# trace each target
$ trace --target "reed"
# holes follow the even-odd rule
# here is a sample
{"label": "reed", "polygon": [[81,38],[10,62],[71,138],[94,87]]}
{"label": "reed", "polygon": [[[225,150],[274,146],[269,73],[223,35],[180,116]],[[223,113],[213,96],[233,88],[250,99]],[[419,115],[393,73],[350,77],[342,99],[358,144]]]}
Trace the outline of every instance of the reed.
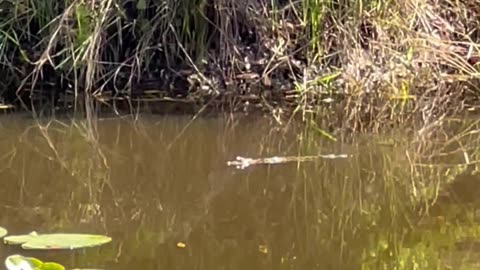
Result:
{"label": "reed", "polygon": [[286,107],[288,103],[303,113],[316,112],[331,102],[342,117],[341,125],[353,129],[371,128],[378,129],[385,123],[403,123],[416,113],[427,126],[442,116],[475,106],[476,93],[479,21],[474,19],[480,12],[470,1],[379,1],[303,0],[299,1],[263,0],[232,1],[204,0],[188,1],[158,0],[126,1],[65,0],[58,2],[21,0],[2,2],[0,24],[0,70],[5,79],[0,86],[1,97],[10,103],[20,96],[26,108],[49,92],[47,107],[59,106],[60,96],[71,96],[75,101],[73,107],[91,110],[99,96],[127,95],[131,98],[152,80],[159,81],[153,89],[171,96],[189,97],[197,102],[204,102],[206,97],[216,97],[226,93],[239,97],[252,93],[265,108]]}

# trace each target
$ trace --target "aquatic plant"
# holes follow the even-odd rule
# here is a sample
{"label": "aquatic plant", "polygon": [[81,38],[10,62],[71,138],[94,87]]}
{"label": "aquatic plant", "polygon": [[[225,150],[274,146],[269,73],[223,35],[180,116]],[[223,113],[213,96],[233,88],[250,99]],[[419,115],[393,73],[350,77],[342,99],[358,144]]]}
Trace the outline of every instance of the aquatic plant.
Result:
{"label": "aquatic plant", "polygon": [[[341,125],[355,130],[368,127],[379,129],[383,122],[399,123],[409,120],[411,115],[417,113],[426,126],[440,117],[474,105],[474,86],[477,79],[478,37],[479,21],[474,19],[480,11],[468,1],[336,1],[303,0],[294,2],[275,0],[222,1],[210,0],[185,1],[163,0],[144,0],[136,2],[124,0],[93,1],[66,0],[55,2],[21,0],[17,1],[2,1],[0,23],[0,73],[7,79],[0,84],[0,95],[10,103],[18,96],[26,108],[30,108],[32,102],[49,108],[58,107],[87,110],[92,118],[95,103],[104,104],[113,97],[128,97],[127,107],[132,107],[135,96],[147,94],[157,99],[187,96],[196,102],[213,105],[207,101],[226,94],[239,97],[256,96],[239,102],[244,107],[257,102],[274,114],[277,107],[287,108],[292,105],[296,112],[318,113],[318,107],[339,113]],[[235,104],[230,98],[219,101]]]}
{"label": "aquatic plant", "polygon": [[8,256],[5,260],[5,265],[8,270],[65,270],[65,267],[57,263],[51,262],[43,262],[37,258],[31,257],[26,257],[19,254]]}
{"label": "aquatic plant", "polygon": [[5,228],[1,227],[0,228],[0,238],[5,237],[3,236],[7,235],[8,232]]}

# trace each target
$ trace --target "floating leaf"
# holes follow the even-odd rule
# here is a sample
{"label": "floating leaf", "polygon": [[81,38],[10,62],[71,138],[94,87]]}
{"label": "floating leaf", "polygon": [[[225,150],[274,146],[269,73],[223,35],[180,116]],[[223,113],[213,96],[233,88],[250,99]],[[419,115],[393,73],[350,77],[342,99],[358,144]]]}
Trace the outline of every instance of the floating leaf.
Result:
{"label": "floating leaf", "polygon": [[9,236],[4,238],[4,243],[9,244],[15,245],[16,244],[21,244],[25,243],[34,237],[36,237],[39,235],[35,232],[31,232],[30,234],[22,235],[15,235]]}
{"label": "floating leaf", "polygon": [[5,265],[8,270],[65,270],[64,266],[57,263],[51,262],[45,262],[45,263],[40,260],[33,257],[25,257],[21,255],[12,255],[7,257],[5,261]]}
{"label": "floating leaf", "polygon": [[107,243],[111,241],[110,237],[100,235],[78,234],[31,234],[27,235],[9,236],[4,239],[5,243],[10,244],[22,244],[22,248],[27,249],[47,250],[48,249],[76,249],[81,248],[98,246]]}
{"label": "floating leaf", "polygon": [[65,267],[62,265],[57,263],[51,262],[46,262],[45,264],[44,262],[40,268],[42,270],[65,270]]}
{"label": "floating leaf", "polygon": [[45,235],[40,235],[23,244],[21,248],[28,249],[72,249],[97,246],[110,242],[112,238],[108,237],[99,235],[73,234],[47,234]]}
{"label": "floating leaf", "polygon": [[5,265],[8,270],[26,270],[35,269],[39,267],[43,264],[43,262],[35,258],[31,257],[25,257],[21,255],[12,255],[8,257],[7,257],[5,261]]}
{"label": "floating leaf", "polygon": [[8,232],[5,228],[1,227],[0,228],[0,238],[5,237],[3,236],[7,235]]}

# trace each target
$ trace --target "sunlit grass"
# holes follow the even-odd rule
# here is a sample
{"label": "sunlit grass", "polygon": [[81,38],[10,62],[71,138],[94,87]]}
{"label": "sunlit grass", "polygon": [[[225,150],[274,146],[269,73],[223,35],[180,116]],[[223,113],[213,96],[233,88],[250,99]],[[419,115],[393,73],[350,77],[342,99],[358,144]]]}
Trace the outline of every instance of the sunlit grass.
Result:
{"label": "sunlit grass", "polygon": [[[413,114],[420,115],[427,126],[443,115],[451,114],[462,107],[462,103],[476,95],[470,90],[478,76],[477,68],[468,61],[478,56],[477,38],[473,32],[479,25],[474,19],[476,11],[466,2],[437,1],[353,1],[347,2],[306,0],[290,2],[259,0],[250,0],[245,2],[205,0],[191,1],[143,1],[135,2],[122,0],[45,2],[22,0],[2,2],[0,24],[0,58],[6,79],[4,93],[30,95],[24,89],[34,89],[46,80],[60,77],[71,85],[76,102],[75,108],[90,111],[94,102],[91,98],[107,91],[128,92],[145,78],[158,76],[163,72],[188,68],[201,75],[188,81],[194,86],[198,83],[216,87],[210,80],[221,74],[217,79],[232,84],[241,83],[235,76],[245,72],[257,72],[260,79],[253,84],[264,83],[283,90],[297,104],[296,112],[317,113],[318,107],[325,107],[325,101],[336,105],[333,111],[344,115],[342,125],[352,129],[378,129],[382,121],[397,124],[409,121]],[[252,70],[253,62],[264,63]],[[217,91],[205,91],[205,95]]]}

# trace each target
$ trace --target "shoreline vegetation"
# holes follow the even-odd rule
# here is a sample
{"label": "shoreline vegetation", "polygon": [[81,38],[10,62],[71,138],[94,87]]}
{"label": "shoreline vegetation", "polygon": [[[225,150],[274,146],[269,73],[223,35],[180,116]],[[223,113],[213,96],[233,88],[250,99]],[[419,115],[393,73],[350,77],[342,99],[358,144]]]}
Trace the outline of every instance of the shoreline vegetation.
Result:
{"label": "shoreline vegetation", "polygon": [[[3,150],[0,176],[5,180],[2,198],[9,206],[3,209],[13,228],[30,225],[58,228],[103,228],[114,232],[119,248],[111,256],[102,254],[100,261],[113,256],[120,267],[140,262],[155,269],[179,256],[169,241],[188,244],[188,254],[202,257],[185,262],[198,269],[199,263],[232,265],[231,257],[242,262],[258,248],[269,265],[295,268],[319,261],[330,268],[393,269],[434,269],[478,265],[474,249],[470,260],[466,246],[477,246],[480,233],[478,204],[480,120],[463,117],[479,113],[480,3],[466,0],[329,0],[0,0],[0,113],[28,114],[28,121],[16,118],[0,122]],[[134,114],[140,111],[169,114],[180,113],[199,115],[209,111],[223,113],[261,111],[267,118],[212,121],[205,119],[194,122],[190,116],[149,121],[95,121],[100,114]],[[79,115],[81,120],[69,125],[46,116]],[[272,127],[271,123],[286,122],[295,117],[302,119],[285,128]],[[237,238],[248,246],[231,245]],[[268,168],[241,172],[254,166]]]}
{"label": "shoreline vegetation", "polygon": [[0,110],[50,111],[55,110],[80,112],[90,117],[99,108],[133,111],[140,107],[149,107],[151,111],[169,112],[186,111],[196,113],[206,108],[232,112],[254,108],[277,115],[286,112],[326,115],[335,114],[337,124],[352,130],[368,128],[378,129],[387,125],[419,119],[426,126],[445,116],[477,110],[478,102],[478,74],[480,27],[480,7],[471,1],[427,0],[389,1],[247,0],[243,1],[223,0],[138,0],[65,0],[61,1],[1,0],[0,8]]}

